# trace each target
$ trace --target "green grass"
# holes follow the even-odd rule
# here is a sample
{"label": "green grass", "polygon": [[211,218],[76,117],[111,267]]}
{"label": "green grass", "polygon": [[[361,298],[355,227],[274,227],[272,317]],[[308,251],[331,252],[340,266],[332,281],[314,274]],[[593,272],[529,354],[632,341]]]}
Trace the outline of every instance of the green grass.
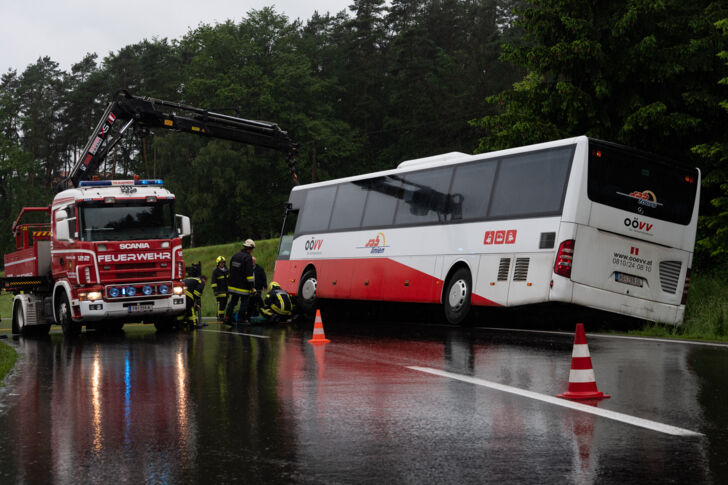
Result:
{"label": "green grass", "polygon": [[728,341],[728,281],[725,276],[696,273],[691,279],[691,285],[688,296],[684,321],[680,327],[674,327],[657,324],[647,324],[643,329],[629,332],[634,335],[716,341]]}
{"label": "green grass", "polygon": [[8,373],[14,366],[17,359],[17,355],[16,351],[12,347],[8,345],[3,342],[0,342],[0,386],[4,385],[4,381],[5,377]]}

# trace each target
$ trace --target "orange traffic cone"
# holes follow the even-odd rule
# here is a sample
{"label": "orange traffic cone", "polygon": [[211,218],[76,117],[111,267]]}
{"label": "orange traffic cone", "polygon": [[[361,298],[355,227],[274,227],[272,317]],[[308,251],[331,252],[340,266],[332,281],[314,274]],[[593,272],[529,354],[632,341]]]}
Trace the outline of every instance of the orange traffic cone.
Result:
{"label": "orange traffic cone", "polygon": [[578,323],[576,329],[572,357],[571,367],[567,392],[557,395],[557,397],[574,400],[610,398],[610,396],[598,391],[583,325],[582,323]]}
{"label": "orange traffic cone", "polygon": [[307,341],[310,343],[315,344],[325,344],[331,341],[325,338],[323,325],[320,310],[317,309],[314,326],[313,333],[313,338]]}

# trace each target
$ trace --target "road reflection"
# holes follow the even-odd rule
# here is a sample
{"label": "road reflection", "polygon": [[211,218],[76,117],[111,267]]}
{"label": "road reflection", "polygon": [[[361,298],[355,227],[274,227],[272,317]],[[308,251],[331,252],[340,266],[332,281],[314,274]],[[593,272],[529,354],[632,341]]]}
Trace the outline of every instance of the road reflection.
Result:
{"label": "road reflection", "polygon": [[107,480],[132,483],[225,483],[238,480],[271,483],[411,482],[470,483],[505,480],[582,483],[662,479],[711,482],[728,472],[725,400],[727,350],[601,339],[589,341],[599,388],[613,396],[597,406],[703,432],[705,439],[677,438],[457,380],[414,372],[408,366],[430,367],[553,396],[567,389],[572,343],[571,336],[520,335],[458,328],[337,324],[326,328],[329,345],[309,345],[310,327],[246,328],[246,333],[220,332],[218,328],[175,334],[158,334],[148,328],[133,328],[116,335],[86,333],[73,342],[55,334],[44,340],[20,339],[14,342],[23,355],[5,390],[0,393],[0,483],[98,483]]}

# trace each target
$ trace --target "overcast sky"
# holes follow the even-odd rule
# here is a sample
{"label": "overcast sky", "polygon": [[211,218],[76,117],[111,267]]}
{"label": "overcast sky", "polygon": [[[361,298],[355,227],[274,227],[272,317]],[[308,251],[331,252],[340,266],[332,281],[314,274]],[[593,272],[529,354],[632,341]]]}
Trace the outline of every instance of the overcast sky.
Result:
{"label": "overcast sky", "polygon": [[230,19],[239,22],[249,10],[272,6],[278,12],[287,15],[290,20],[308,20],[315,11],[335,13],[348,9],[353,0],[123,0],[113,1],[95,0],[0,0],[0,75],[12,68],[21,73],[41,56],[50,56],[64,71],[70,71],[71,65],[78,62],[89,52],[97,52],[99,60],[127,45],[155,37],[160,38],[177,39],[201,23],[212,24]]}

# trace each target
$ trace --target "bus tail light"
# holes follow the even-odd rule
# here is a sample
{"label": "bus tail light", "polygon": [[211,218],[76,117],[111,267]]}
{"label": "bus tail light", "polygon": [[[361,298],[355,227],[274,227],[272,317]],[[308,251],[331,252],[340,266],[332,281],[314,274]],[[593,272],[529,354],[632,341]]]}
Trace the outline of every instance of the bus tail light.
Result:
{"label": "bus tail light", "polygon": [[572,264],[575,241],[572,239],[563,241],[560,245],[557,254],[554,267],[554,273],[567,278],[571,277]]}
{"label": "bus tail light", "polygon": [[691,268],[687,268],[684,287],[683,293],[681,301],[681,305],[685,305],[687,301],[688,294],[690,285],[690,280]]}

